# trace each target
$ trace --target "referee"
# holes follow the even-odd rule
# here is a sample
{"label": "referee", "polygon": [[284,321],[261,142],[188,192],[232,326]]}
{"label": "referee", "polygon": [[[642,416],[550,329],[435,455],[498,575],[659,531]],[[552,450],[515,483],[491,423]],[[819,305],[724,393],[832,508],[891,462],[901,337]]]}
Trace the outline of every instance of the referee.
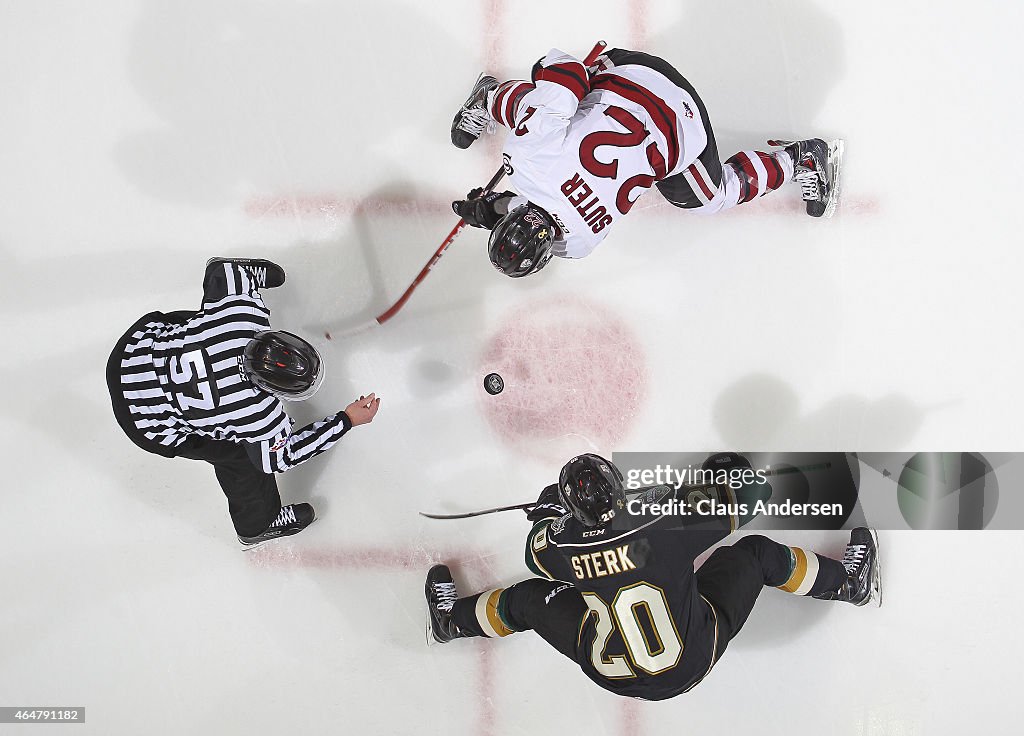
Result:
{"label": "referee", "polygon": [[200,311],[154,312],[141,317],[119,340],[108,360],[106,375],[114,414],[124,433],[143,450],[164,456],[204,460],[212,464],[227,500],[229,512],[241,545],[251,547],[273,538],[299,533],[316,518],[310,503],[282,505],[274,474],[288,470],[328,450],[352,427],[372,422],[381,401],[372,393],[351,403],[346,409],[297,430],[285,412],[282,400],[301,400],[314,395],[325,375],[320,357],[312,345],[291,333],[271,330],[270,313],[258,290],[282,285],[286,277],[283,268],[267,260],[213,258],[207,263]]}

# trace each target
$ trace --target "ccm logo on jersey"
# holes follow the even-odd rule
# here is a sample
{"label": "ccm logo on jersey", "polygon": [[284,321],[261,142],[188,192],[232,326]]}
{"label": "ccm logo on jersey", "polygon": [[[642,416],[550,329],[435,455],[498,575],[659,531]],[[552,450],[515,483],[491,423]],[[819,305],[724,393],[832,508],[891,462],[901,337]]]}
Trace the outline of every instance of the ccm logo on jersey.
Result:
{"label": "ccm logo on jersey", "polygon": [[595,234],[599,232],[612,222],[613,218],[596,195],[588,199],[593,193],[592,188],[585,182],[580,174],[576,173],[573,177],[565,181],[561,186],[560,190],[567,200],[576,210]]}

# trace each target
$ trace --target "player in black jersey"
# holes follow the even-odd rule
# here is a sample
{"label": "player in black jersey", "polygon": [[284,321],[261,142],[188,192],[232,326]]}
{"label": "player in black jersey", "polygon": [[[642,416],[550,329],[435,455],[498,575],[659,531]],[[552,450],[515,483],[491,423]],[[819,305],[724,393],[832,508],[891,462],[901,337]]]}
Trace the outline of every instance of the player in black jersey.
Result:
{"label": "player in black jersey", "polygon": [[[734,545],[717,549],[695,574],[692,563],[701,553],[730,534],[739,519],[706,515],[678,516],[626,512],[627,502],[620,471],[609,461],[590,454],[575,457],[561,469],[558,486],[547,486],[528,515],[536,523],[530,533],[526,553],[527,565],[541,577],[459,599],[449,568],[439,564],[429,571],[425,588],[428,606],[428,636],[439,643],[470,636],[501,637],[531,628],[564,655],[573,659],[593,682],[616,694],[651,700],[666,699],[685,692],[702,681],[745,622],[763,585],[776,586],[788,592],[863,605],[881,597],[876,537],[870,529],[855,528],[842,562],[756,535],[745,536]],[[770,487],[753,484],[735,492],[716,486],[674,488],[662,485],[645,489],[632,509],[675,500],[692,508],[699,497],[733,504],[770,493]]]}
{"label": "player in black jersey", "polygon": [[164,456],[204,460],[214,465],[239,541],[247,548],[273,538],[298,533],[316,518],[310,503],[282,505],[274,474],[287,470],[331,448],[351,427],[372,422],[381,401],[372,393],[351,403],[345,410],[296,430],[281,401],[312,397],[324,378],[324,368],[315,347],[294,334],[271,330],[270,313],[258,290],[282,285],[286,276],[279,265],[263,260],[213,258],[207,263],[200,311],[154,312],[141,318],[119,339],[107,363],[107,381],[115,417],[127,436],[145,451]]}

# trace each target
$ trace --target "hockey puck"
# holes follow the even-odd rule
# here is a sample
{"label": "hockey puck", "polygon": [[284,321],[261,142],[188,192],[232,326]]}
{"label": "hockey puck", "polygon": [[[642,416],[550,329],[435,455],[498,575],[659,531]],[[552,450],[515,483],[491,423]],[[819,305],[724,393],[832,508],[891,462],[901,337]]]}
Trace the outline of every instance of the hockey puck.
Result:
{"label": "hockey puck", "polygon": [[496,395],[502,392],[504,388],[504,382],[501,376],[496,373],[490,373],[484,377],[484,387],[488,394]]}

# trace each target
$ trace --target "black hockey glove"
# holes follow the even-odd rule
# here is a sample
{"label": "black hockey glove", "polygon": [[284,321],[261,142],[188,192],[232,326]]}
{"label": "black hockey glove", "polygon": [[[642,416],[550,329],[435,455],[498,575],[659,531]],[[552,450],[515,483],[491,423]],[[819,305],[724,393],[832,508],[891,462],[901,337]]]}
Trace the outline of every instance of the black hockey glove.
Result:
{"label": "black hockey glove", "polygon": [[736,516],[737,527],[743,527],[754,519],[754,511],[758,501],[768,501],[773,494],[773,486],[754,471],[749,460],[741,454],[730,452],[722,452],[710,456],[702,463],[702,469],[714,471],[715,476],[712,481],[714,488],[709,491],[718,505],[733,504],[746,507],[749,513]]}
{"label": "black hockey glove", "polygon": [[557,518],[566,514],[566,511],[562,505],[559,496],[557,486],[553,484],[544,488],[540,495],[536,504],[526,512],[528,520],[534,523],[550,518]]}
{"label": "black hockey glove", "polygon": [[454,201],[452,205],[454,212],[473,227],[492,229],[506,212],[497,212],[495,205],[499,200],[516,196],[511,192],[489,192],[483,195],[482,188],[476,188],[468,193],[466,199]]}
{"label": "black hockey glove", "polygon": [[732,452],[721,452],[709,456],[702,464],[702,469],[715,471],[722,470],[728,472],[734,469],[742,470],[751,468],[752,467],[748,459],[741,454]]}

